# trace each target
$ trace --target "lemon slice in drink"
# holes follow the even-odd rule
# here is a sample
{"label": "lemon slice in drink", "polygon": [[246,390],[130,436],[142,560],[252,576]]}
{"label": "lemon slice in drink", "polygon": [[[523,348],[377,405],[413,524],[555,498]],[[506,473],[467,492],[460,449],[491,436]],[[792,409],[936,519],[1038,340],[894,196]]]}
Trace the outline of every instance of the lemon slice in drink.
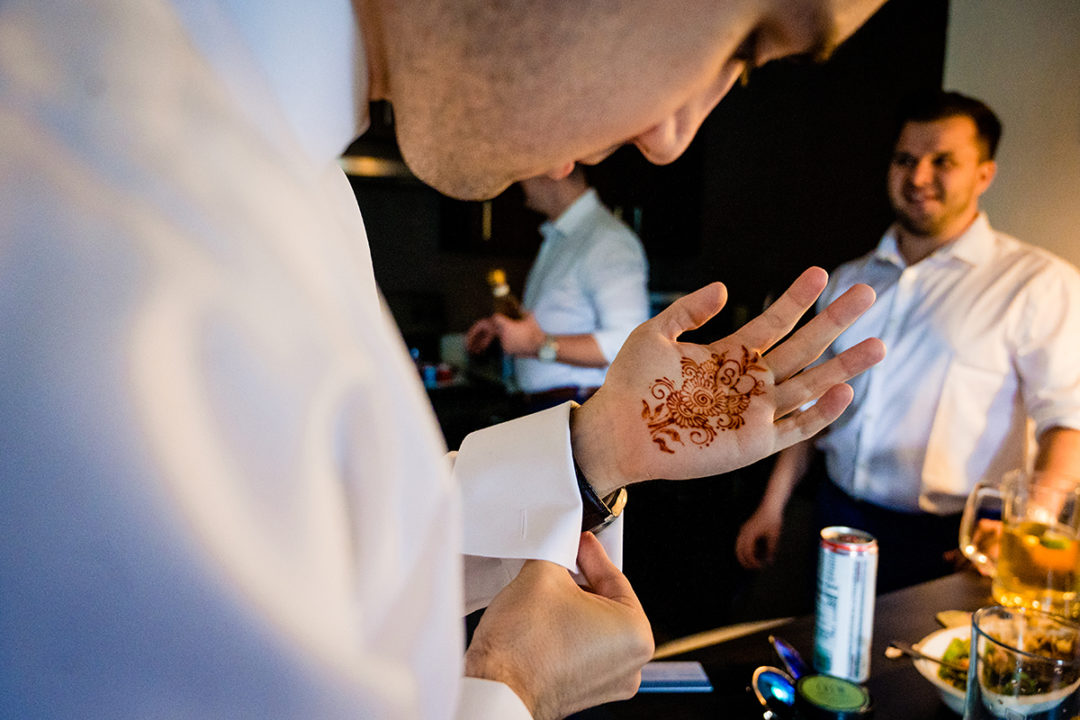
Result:
{"label": "lemon slice in drink", "polygon": [[1038,535],[1038,542],[1028,548],[1029,556],[1034,566],[1043,570],[1058,573],[1066,573],[1073,572],[1077,564],[1077,541],[1065,533],[1051,529],[1047,529]]}
{"label": "lemon slice in drink", "polygon": [[1046,548],[1054,550],[1064,550],[1070,546],[1071,538],[1059,532],[1052,530],[1046,530],[1039,539],[1039,544]]}

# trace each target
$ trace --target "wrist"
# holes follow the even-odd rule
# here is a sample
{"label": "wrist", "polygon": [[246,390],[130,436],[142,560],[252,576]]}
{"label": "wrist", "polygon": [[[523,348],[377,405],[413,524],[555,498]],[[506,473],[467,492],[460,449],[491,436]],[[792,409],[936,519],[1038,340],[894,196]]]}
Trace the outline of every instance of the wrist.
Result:
{"label": "wrist", "polygon": [[555,337],[551,335],[544,335],[536,351],[536,357],[543,362],[553,362],[557,360],[558,355],[559,343]]}
{"label": "wrist", "polygon": [[536,356],[549,334],[535,322],[535,318],[531,316],[532,320],[527,326],[527,333],[525,337],[527,343],[526,347],[531,351],[530,354]]}
{"label": "wrist", "polygon": [[772,495],[766,491],[759,505],[758,512],[773,517],[778,517],[782,515],[788,501],[789,497],[785,495]]}
{"label": "wrist", "polygon": [[604,496],[598,495],[592,484],[585,475],[579,464],[575,460],[574,467],[583,507],[583,515],[581,528],[582,532],[598,533],[616,520],[621,514],[626,504],[628,495],[625,487],[621,487],[609,494]]}
{"label": "wrist", "polygon": [[570,422],[571,444],[574,461],[588,481],[597,496],[606,498],[619,489],[633,483],[648,479],[644,477],[635,477],[632,473],[633,466],[624,468],[620,460],[619,453],[613,440],[617,428],[605,426],[591,409],[595,401],[591,400],[585,405],[574,407],[570,413]]}

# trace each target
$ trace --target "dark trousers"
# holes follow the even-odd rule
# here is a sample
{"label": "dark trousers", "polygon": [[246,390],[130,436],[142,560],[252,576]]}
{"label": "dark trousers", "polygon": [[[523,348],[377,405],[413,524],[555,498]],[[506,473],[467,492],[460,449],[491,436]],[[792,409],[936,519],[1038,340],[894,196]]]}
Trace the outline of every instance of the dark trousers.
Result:
{"label": "dark trousers", "polygon": [[826,526],[841,525],[867,531],[877,539],[879,550],[877,592],[882,593],[941,577],[952,572],[955,566],[944,557],[945,553],[957,549],[960,514],[941,516],[921,512],[910,513],[891,510],[851,497],[831,481],[825,480],[819,483],[815,509],[815,527],[818,531]]}

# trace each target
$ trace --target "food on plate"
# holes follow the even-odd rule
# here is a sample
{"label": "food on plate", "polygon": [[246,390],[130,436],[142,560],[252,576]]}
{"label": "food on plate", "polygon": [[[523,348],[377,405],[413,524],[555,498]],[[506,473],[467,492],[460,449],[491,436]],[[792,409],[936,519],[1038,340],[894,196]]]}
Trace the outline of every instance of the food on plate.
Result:
{"label": "food on plate", "polygon": [[954,638],[950,642],[942,656],[943,661],[957,664],[963,667],[962,671],[943,665],[939,665],[938,676],[960,690],[966,690],[967,678],[967,669],[969,665],[970,647],[970,638]]}
{"label": "food on plate", "polygon": [[[1080,671],[1068,665],[1054,666],[1043,663],[1024,663],[1024,658],[1016,653],[988,644],[983,654],[981,683],[984,688],[1001,695],[1018,696],[1039,694],[1080,680]],[[1076,658],[1073,638],[1047,631],[1027,632],[1019,643],[1017,638],[1001,638],[1005,643],[1021,645],[1024,651],[1044,657],[1072,661]],[[953,638],[942,655],[944,661],[968,667],[970,656],[970,640],[966,638]],[[966,690],[967,673],[945,666],[939,666],[938,677],[960,690]]]}

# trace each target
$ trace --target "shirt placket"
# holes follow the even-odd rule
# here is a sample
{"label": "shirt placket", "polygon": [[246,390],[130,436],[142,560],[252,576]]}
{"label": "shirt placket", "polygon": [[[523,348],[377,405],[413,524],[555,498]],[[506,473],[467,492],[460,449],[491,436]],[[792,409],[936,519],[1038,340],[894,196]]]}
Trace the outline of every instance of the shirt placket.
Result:
{"label": "shirt placket", "polygon": [[547,266],[550,262],[550,258],[555,252],[554,247],[558,242],[560,234],[555,228],[548,228],[543,233],[544,237],[540,248],[527,277],[523,299],[525,308],[533,312],[536,308],[536,303],[547,274]]}
{"label": "shirt placket", "polygon": [[[859,421],[859,433],[855,451],[854,472],[852,482],[855,496],[864,496],[871,483],[870,457],[875,453],[883,438],[888,438],[888,428],[878,428],[881,408],[881,385],[884,381],[882,373],[888,368],[880,368],[870,372],[861,417]],[[878,336],[887,347],[895,347],[916,295],[919,273],[918,265],[902,269],[894,287],[886,316]]]}

